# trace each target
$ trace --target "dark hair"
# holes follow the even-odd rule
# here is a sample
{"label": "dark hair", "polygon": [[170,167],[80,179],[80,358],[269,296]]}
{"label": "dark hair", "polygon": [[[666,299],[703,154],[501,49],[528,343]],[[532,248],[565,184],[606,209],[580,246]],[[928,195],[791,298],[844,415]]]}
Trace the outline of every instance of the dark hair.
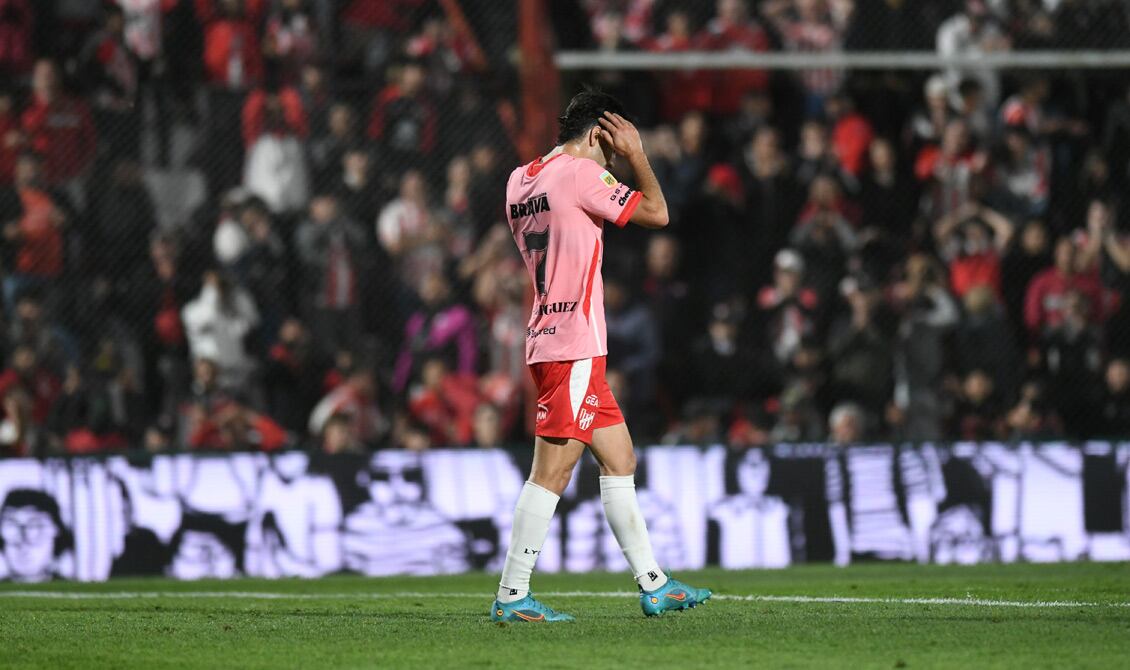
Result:
{"label": "dark hair", "polygon": [[582,91],[574,96],[567,107],[565,113],[558,119],[559,123],[558,143],[563,144],[579,137],[585,133],[596,124],[606,110],[627,117],[622,103],[613,96],[594,88],[587,87]]}
{"label": "dark hair", "polygon": [[246,546],[246,522],[238,523],[229,523],[221,516],[216,514],[195,512],[187,512],[183,514],[181,524],[172,537],[169,544],[169,554],[171,558],[176,556],[187,532],[195,532],[211,535],[233,554],[236,570],[242,574],[243,570],[244,553]]}
{"label": "dark hair", "polygon": [[[8,509],[30,507],[39,510],[49,516],[57,531],[53,551],[53,556],[57,557],[67,550],[73,547],[73,536],[62,520],[58,503],[52,496],[42,491],[21,488],[10,490],[0,506],[0,513]],[[3,539],[0,537],[0,548],[3,548]]]}

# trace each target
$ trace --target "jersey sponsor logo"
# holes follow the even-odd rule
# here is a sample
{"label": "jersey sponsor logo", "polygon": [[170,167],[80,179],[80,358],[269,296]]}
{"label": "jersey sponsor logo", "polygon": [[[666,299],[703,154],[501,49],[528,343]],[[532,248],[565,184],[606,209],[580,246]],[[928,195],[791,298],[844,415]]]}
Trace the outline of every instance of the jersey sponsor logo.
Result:
{"label": "jersey sponsor logo", "polygon": [[594,394],[589,394],[591,395],[587,396],[584,402],[590,406],[599,407],[599,401],[598,397]]}
{"label": "jersey sponsor logo", "polygon": [[617,183],[618,183],[616,179],[609,171],[606,170],[602,172],[599,178],[604,183],[609,187],[615,187]]}
{"label": "jersey sponsor logo", "polygon": [[548,407],[544,404],[539,403],[537,406],[536,422],[540,423],[546,420],[548,416]]}
{"label": "jersey sponsor logo", "polygon": [[624,206],[634,191],[634,189],[621,184],[612,194],[608,200],[616,202],[620,206]]}
{"label": "jersey sponsor logo", "polygon": [[543,193],[531,197],[524,202],[520,203],[512,203],[509,205],[510,209],[510,217],[513,220],[543,212],[550,211],[550,207],[547,194]]}
{"label": "jersey sponsor logo", "polygon": [[545,335],[555,335],[556,326],[551,327],[547,327],[540,330],[534,329],[527,329],[527,339],[533,339]]}
{"label": "jersey sponsor logo", "polygon": [[594,412],[581,408],[578,419],[578,427],[582,430],[588,430],[596,416]]}
{"label": "jersey sponsor logo", "polygon": [[539,315],[544,315],[560,313],[569,313],[574,312],[578,303],[577,301],[569,301],[565,302],[556,302],[538,306]]}

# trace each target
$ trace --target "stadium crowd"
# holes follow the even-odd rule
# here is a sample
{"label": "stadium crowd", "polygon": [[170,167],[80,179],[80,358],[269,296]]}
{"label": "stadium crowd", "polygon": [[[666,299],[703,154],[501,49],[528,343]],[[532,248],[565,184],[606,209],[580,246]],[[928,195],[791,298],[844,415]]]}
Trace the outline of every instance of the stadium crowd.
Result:
{"label": "stadium crowd", "polygon": [[[504,181],[515,165],[514,3],[464,3],[468,16],[431,0],[74,0],[58,3],[0,2],[0,265],[2,269],[0,454],[84,453],[118,449],[272,449],[299,444],[332,452],[525,442],[531,413],[523,350],[531,289],[504,217]],[[1121,204],[1130,165],[1130,90],[1114,76],[971,69],[926,73],[807,71],[594,72],[578,78],[621,97],[636,114],[673,215],[665,233],[609,230],[605,263],[610,382],[639,442],[752,444],[812,440],[1077,438],[1130,435],[1130,203]],[[559,46],[607,51],[928,49],[969,56],[998,50],[1124,46],[1130,32],[1124,3],[1108,0],[978,0],[919,3],[878,0],[582,0],[549,3]]]}

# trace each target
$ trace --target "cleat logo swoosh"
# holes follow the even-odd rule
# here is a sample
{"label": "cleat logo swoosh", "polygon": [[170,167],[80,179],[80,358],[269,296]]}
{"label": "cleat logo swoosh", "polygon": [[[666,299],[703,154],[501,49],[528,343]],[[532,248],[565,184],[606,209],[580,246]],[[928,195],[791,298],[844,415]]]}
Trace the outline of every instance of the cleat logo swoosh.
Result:
{"label": "cleat logo swoosh", "polygon": [[523,612],[515,610],[512,613],[522,619],[529,622],[537,622],[545,620],[545,615],[539,613],[536,617],[525,614]]}
{"label": "cleat logo swoosh", "polygon": [[670,593],[666,594],[666,597],[676,600],[681,602],[686,600],[687,596],[688,595],[684,592],[681,591],[676,593]]}

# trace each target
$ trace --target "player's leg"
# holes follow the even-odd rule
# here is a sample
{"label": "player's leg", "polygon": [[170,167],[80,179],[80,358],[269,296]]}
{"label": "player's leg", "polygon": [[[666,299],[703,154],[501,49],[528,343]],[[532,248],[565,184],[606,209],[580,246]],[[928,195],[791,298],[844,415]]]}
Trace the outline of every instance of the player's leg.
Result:
{"label": "player's leg", "polygon": [[524,485],[515,508],[510,540],[496,601],[492,610],[492,618],[496,620],[523,621],[537,621],[572,620],[568,615],[558,613],[532,598],[529,593],[530,578],[545,541],[553,515],[561,494],[569,483],[573,470],[585,447],[584,443],[574,439],[536,437],[533,463],[530,476]]}
{"label": "player's leg", "polygon": [[639,506],[635,488],[635,476],[636,460],[632,440],[625,422],[599,428],[593,431],[591,450],[600,467],[600,491],[606,517],[616,539],[621,548],[637,582],[644,591],[651,591],[664,585],[667,579],[654,556],[645,521]]}
{"label": "player's leg", "polygon": [[711,590],[692,587],[668,576],[660,567],[654,555],[645,520],[639,506],[635,485],[636,458],[630,434],[621,417],[618,423],[603,426],[593,431],[591,450],[600,465],[600,486],[602,500],[607,520],[641,590],[641,607],[647,616],[659,615],[666,611],[694,607],[710,598]]}

